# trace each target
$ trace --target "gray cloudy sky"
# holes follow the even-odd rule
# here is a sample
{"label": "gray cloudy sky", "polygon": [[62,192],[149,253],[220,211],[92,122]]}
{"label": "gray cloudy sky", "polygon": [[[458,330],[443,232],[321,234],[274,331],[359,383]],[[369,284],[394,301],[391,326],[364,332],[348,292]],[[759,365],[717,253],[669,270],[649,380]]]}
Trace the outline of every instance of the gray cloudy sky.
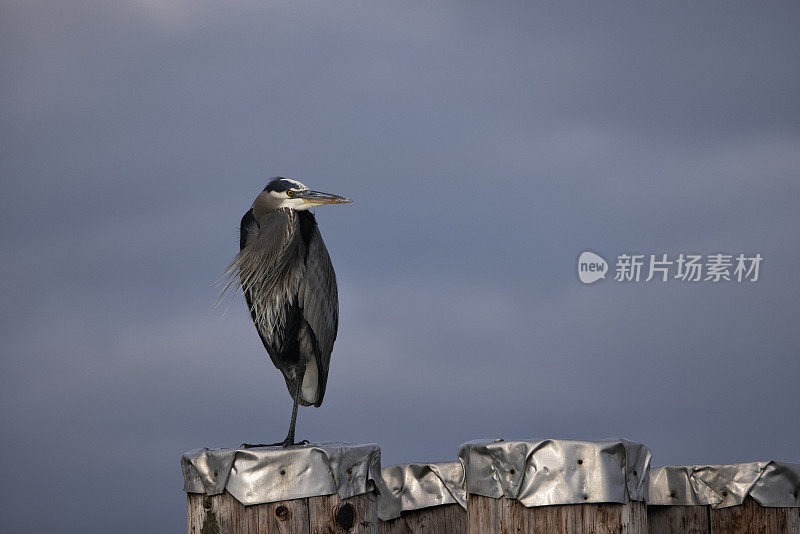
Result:
{"label": "gray cloudy sky", "polygon": [[[790,2],[548,3],[171,1],[3,1],[0,22],[0,236],[3,252],[0,382],[4,526],[14,532],[174,532],[183,529],[185,508],[178,457],[185,450],[283,438],[290,410],[290,397],[263,349],[239,299],[223,318],[213,284],[236,252],[239,219],[270,176],[298,177],[314,188],[350,196],[355,204],[320,208],[317,214],[340,284],[341,322],[324,407],[300,410],[298,438],[381,443],[384,463],[454,459],[459,443],[480,437],[581,438],[624,437],[650,445],[656,463],[721,463],[775,459],[800,462],[798,411],[800,285],[800,68],[800,6]],[[764,259],[758,283],[619,283],[610,279],[585,287],[576,279],[576,256],[588,248],[613,261],[620,253],[761,253]]]}

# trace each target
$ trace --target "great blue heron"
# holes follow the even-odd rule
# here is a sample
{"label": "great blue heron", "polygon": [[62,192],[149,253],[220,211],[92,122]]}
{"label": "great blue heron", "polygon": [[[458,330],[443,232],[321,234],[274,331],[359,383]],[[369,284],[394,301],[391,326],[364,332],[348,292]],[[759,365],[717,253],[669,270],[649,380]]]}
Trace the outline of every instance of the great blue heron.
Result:
{"label": "great blue heron", "polygon": [[313,191],[298,181],[279,177],[270,181],[240,221],[240,251],[227,271],[233,285],[240,285],[257,331],[273,363],[282,373],[293,402],[289,431],[282,445],[286,447],[294,444],[298,405],[320,407],[324,397],[331,355],[338,328],[338,297],[335,273],[314,216],[308,209],[325,204],[353,202],[341,196]]}

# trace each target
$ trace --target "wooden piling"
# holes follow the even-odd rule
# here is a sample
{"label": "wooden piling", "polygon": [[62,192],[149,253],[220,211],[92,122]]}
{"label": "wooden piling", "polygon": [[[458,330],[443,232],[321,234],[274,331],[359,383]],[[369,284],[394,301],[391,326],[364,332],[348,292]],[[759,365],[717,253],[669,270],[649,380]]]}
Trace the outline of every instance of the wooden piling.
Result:
{"label": "wooden piling", "polygon": [[378,534],[430,534],[447,533],[458,534],[466,532],[466,522],[467,518],[465,510],[458,504],[450,504],[409,511],[401,512],[400,517],[384,521],[379,521]]}
{"label": "wooden piling", "polygon": [[193,451],[184,455],[182,460],[187,496],[187,534],[284,534],[338,533],[378,534],[377,503],[377,483],[380,478],[380,450],[377,445],[355,446],[344,444],[318,444],[286,449],[274,447]]}
{"label": "wooden piling", "polygon": [[709,513],[711,508],[707,506],[664,506],[648,505],[647,510],[648,526],[650,534],[708,534],[710,530]]}
{"label": "wooden piling", "polygon": [[800,534],[800,465],[775,462],[755,462],[744,464],[700,466],[670,466],[655,468],[651,471],[650,500],[648,507],[648,526],[651,534],[726,534],[760,532],[772,534]]}
{"label": "wooden piling", "polygon": [[415,534],[462,533],[466,532],[466,508],[463,465],[459,462],[441,462],[439,463],[420,463],[400,464],[387,467],[382,470],[378,510],[379,522],[379,533],[384,534]]}
{"label": "wooden piling", "polygon": [[187,494],[188,534],[269,534],[320,533],[348,533],[367,534],[377,532],[377,519],[374,493],[368,493],[342,500],[337,494],[309,498],[288,500],[249,506],[243,505],[227,491],[219,495]]}
{"label": "wooden piling", "polygon": [[544,532],[640,534],[647,532],[647,510],[645,502],[650,453],[643,445],[622,440],[592,442],[563,440],[527,441],[495,441],[472,441],[460,447],[459,456],[464,463],[467,498],[467,532],[471,534],[518,532]]}
{"label": "wooden piling", "polygon": [[710,532],[714,534],[757,533],[763,532],[773,534],[800,534],[800,508],[794,507],[762,507],[752,497],[747,497],[742,505],[738,506],[710,510]]}
{"label": "wooden piling", "polygon": [[496,499],[477,495],[469,495],[467,509],[467,533],[495,533],[522,532],[541,533],[554,532],[596,534],[647,534],[647,512],[645,503],[631,500],[627,503],[575,504],[526,507],[516,500],[502,497]]}
{"label": "wooden piling", "polygon": [[716,509],[706,506],[649,506],[647,511],[650,534],[727,534],[750,533],[788,534],[800,534],[800,508],[780,507],[764,507],[748,496],[742,505]]}
{"label": "wooden piling", "polygon": [[649,470],[650,451],[641,444],[620,440],[590,442],[563,440],[525,441],[484,440],[465,443],[459,450],[460,461],[431,464],[403,464],[380,470],[380,448],[376,445],[318,444],[292,448],[270,447],[192,451],[181,459],[187,495],[187,534],[366,533],[372,534],[545,532],[614,534],[726,534],[760,532],[775,534],[800,534],[800,465],[775,462],[709,466],[670,466]]}

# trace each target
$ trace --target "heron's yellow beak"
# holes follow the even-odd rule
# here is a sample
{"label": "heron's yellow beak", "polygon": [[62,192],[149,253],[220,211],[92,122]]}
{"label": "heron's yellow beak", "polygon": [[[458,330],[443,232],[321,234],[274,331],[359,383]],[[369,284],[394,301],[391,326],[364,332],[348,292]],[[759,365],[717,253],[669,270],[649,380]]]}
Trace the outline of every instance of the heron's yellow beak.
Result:
{"label": "heron's yellow beak", "polygon": [[302,199],[305,204],[309,204],[313,207],[328,204],[341,204],[352,203],[351,199],[337,195],[310,190],[306,190],[299,193],[294,197]]}

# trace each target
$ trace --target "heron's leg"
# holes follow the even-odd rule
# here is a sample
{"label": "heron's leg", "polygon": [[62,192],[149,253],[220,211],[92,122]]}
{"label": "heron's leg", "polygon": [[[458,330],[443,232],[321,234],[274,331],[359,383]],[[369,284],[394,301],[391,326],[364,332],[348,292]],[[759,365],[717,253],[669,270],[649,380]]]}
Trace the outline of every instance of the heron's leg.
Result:
{"label": "heron's leg", "polygon": [[283,444],[284,447],[288,447],[294,445],[295,435],[295,428],[297,416],[298,408],[298,401],[302,385],[302,379],[297,381],[297,386],[293,400],[293,406],[292,413],[289,430],[287,436],[284,441]]}
{"label": "heron's leg", "polygon": [[283,442],[268,444],[254,444],[244,443],[240,446],[245,449],[250,448],[264,447],[281,446],[285,448],[297,445],[305,445],[309,443],[306,439],[298,443],[294,443],[295,435],[295,428],[299,402],[299,397],[302,385],[302,380],[299,379],[293,399],[293,407],[288,434]]}

